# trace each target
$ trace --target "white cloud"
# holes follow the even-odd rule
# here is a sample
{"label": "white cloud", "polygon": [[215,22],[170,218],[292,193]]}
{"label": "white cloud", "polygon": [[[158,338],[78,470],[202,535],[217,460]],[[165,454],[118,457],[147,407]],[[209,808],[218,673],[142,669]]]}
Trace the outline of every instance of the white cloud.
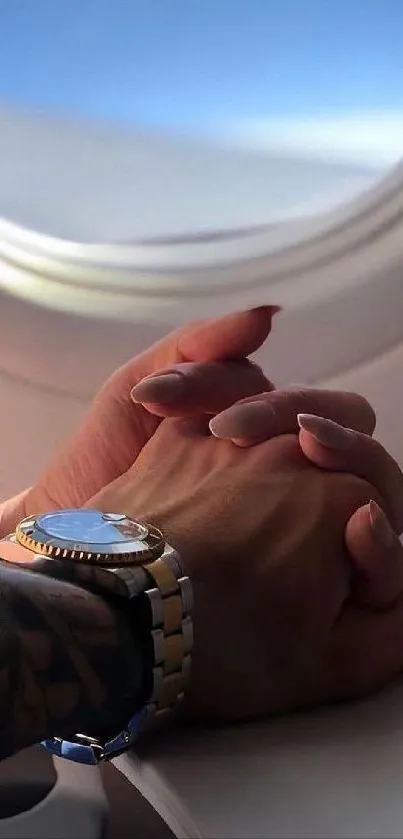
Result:
{"label": "white cloud", "polygon": [[275,119],[260,119],[248,120],[225,129],[226,138],[245,148],[263,151],[284,151],[294,154],[306,154],[323,157],[333,161],[377,168],[385,168],[393,165],[403,158],[403,110],[402,112],[370,113],[347,115],[315,117],[311,116]]}

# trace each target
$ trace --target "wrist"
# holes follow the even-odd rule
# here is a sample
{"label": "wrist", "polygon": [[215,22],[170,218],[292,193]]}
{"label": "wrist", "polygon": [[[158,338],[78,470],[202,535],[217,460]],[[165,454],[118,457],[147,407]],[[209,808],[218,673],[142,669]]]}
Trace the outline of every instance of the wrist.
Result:
{"label": "wrist", "polygon": [[0,686],[0,703],[3,711],[0,724],[0,759],[31,744],[56,735],[68,737],[80,729],[98,735],[117,731],[142,700],[142,655],[124,611],[100,597],[76,586],[40,575],[5,563],[0,563],[0,615],[4,630],[0,643],[0,649],[7,678]]}
{"label": "wrist", "polygon": [[[30,573],[40,596],[44,594],[41,583],[52,584],[54,591],[47,590],[47,617],[52,635],[63,636],[63,646],[53,650],[54,663],[68,672],[59,686],[64,698],[69,683],[68,666],[62,658],[68,644],[68,654],[82,665],[84,656],[89,657],[89,647],[97,642],[102,666],[100,676],[94,666],[92,675],[103,681],[95,695],[102,698],[100,710],[95,702],[77,703],[65,718],[59,713],[49,733],[40,736],[52,753],[85,763],[94,763],[110,758],[131,746],[143,731],[166,722],[180,705],[189,676],[193,641],[192,618],[192,587],[189,578],[183,574],[179,556],[165,541],[159,528],[133,520],[125,515],[81,508],[49,512],[38,516],[29,516],[18,524],[15,532],[2,541],[0,552],[17,569]],[[109,609],[109,625],[113,619],[115,640],[111,663],[108,659],[108,643],[99,631],[100,602],[104,611]],[[74,599],[86,600],[88,623],[79,625],[74,614]],[[57,603],[57,613],[53,615],[51,600],[61,582],[66,584],[63,603]],[[81,603],[77,620],[85,621],[85,604]],[[119,677],[115,675],[117,649],[121,659]],[[71,626],[79,627],[71,638]],[[105,688],[111,692],[104,700]]]}

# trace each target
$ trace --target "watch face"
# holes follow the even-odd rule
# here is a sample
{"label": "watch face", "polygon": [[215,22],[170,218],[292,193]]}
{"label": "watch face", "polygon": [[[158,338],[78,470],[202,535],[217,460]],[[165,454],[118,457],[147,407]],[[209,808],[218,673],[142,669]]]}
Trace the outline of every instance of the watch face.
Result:
{"label": "watch face", "polygon": [[[86,510],[78,509],[53,512],[36,518],[36,528],[43,533],[45,537],[56,540],[91,545],[102,545],[106,548],[116,543],[125,543],[135,541],[144,542],[149,532],[147,527],[123,515],[112,513],[102,513],[95,510]],[[140,550],[145,546],[140,545]]]}
{"label": "watch face", "polygon": [[29,540],[31,549],[40,552],[41,548],[50,548],[52,555],[62,555],[84,561],[91,556],[92,561],[102,561],[102,555],[114,555],[117,559],[127,554],[133,557],[161,553],[159,548],[164,545],[162,534],[154,528],[140,523],[123,514],[113,513],[105,513],[91,509],[72,509],[57,511],[26,519],[20,525],[16,532],[17,540],[23,543]]}

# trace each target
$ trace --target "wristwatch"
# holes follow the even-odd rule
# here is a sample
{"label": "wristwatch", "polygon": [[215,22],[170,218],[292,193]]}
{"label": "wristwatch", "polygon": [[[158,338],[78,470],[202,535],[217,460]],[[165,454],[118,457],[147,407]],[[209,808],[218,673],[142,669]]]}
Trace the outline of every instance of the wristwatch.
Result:
{"label": "wristwatch", "polygon": [[83,763],[94,764],[114,758],[132,746],[142,732],[167,720],[180,704],[190,672],[193,632],[191,615],[192,607],[192,586],[189,577],[183,573],[178,553],[165,542],[162,532],[153,526],[139,522],[123,514],[86,509],[60,510],[26,518],[17,526],[15,533],[7,537],[17,555],[14,561],[29,565],[30,569],[74,583],[98,594],[126,600],[149,652],[149,695],[140,711],[135,713],[122,731],[106,741],[80,734],[75,735],[70,742],[56,736],[41,743],[53,754]]}

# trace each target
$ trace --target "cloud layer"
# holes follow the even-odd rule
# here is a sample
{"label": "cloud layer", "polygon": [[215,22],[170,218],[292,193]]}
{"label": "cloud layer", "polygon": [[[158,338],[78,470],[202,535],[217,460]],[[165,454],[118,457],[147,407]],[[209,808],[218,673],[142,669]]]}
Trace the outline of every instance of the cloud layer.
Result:
{"label": "cloud layer", "polygon": [[334,161],[353,164],[366,167],[381,168],[390,167],[403,158],[403,109],[401,112],[371,113],[319,117],[313,116],[302,116],[289,118],[248,120],[243,123],[227,127],[224,132],[229,139],[242,147],[263,151],[279,150],[323,158]]}

